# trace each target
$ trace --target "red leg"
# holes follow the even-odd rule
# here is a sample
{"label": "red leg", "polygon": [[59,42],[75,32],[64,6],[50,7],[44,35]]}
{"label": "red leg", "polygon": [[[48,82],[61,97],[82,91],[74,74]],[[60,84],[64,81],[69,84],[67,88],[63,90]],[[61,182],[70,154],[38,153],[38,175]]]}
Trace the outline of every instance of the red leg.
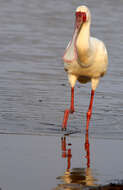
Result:
{"label": "red leg", "polygon": [[71,101],[70,112],[73,113],[74,111],[74,87],[72,87],[71,90]]}
{"label": "red leg", "polygon": [[62,125],[62,130],[66,130],[67,126],[67,122],[69,117],[69,113],[73,113],[74,111],[74,87],[71,87],[71,102],[70,109],[66,109],[64,113],[64,117]]}
{"label": "red leg", "polygon": [[62,130],[66,130],[67,126],[67,123],[69,115],[69,110],[67,108],[64,113],[64,117],[62,125]]}
{"label": "red leg", "polygon": [[86,154],[87,164],[87,168],[91,167],[90,166],[90,151],[89,147],[90,145],[89,144],[88,131],[86,131],[85,140],[85,148]]}
{"label": "red leg", "polygon": [[94,96],[95,91],[93,90],[91,90],[91,96],[90,103],[87,114],[86,128],[86,131],[88,131],[90,119],[92,114],[92,109]]}

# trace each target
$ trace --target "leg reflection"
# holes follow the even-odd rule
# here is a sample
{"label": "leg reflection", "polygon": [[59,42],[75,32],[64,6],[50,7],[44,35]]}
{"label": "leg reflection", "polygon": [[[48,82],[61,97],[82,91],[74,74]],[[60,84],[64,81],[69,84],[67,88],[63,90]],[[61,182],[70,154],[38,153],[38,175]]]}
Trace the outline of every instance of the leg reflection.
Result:
{"label": "leg reflection", "polygon": [[[67,170],[69,170],[71,166],[71,160],[72,156],[71,151],[71,143],[66,144],[66,137],[65,136],[61,138],[61,144],[62,154],[62,158],[67,158]],[[65,148],[68,147],[70,148]]]}
{"label": "leg reflection", "polygon": [[86,154],[87,164],[87,168],[90,168],[90,147],[88,135],[88,131],[86,131],[85,140],[85,148]]}
{"label": "leg reflection", "polygon": [[95,180],[92,174],[92,172],[90,166],[90,149],[89,138],[88,131],[86,131],[85,138],[85,148],[86,156],[85,156],[87,161],[86,168],[85,172],[86,170],[85,176],[86,186],[95,186]]}
{"label": "leg reflection", "polygon": [[[74,188],[78,190],[79,190],[80,187],[85,186],[83,187],[95,186],[95,180],[92,174],[92,172],[90,166],[90,150],[89,137],[88,132],[86,132],[84,145],[86,156],[85,155],[86,161],[86,166],[84,167],[85,166],[76,167],[76,163],[78,166],[78,162],[80,160],[78,157],[78,161],[75,162],[74,161],[74,166],[72,166],[72,154],[73,154],[71,150],[72,144],[70,141],[70,137],[68,136],[63,136],[61,139],[61,157],[67,161],[66,169],[65,170],[64,175],[57,177],[57,179],[59,179],[61,181],[57,188],[57,189],[61,189],[60,188],[72,190]],[[76,154],[76,149],[74,150],[73,150]],[[77,148],[77,146],[75,147]],[[77,144],[78,146],[78,143]],[[81,156],[81,153],[80,154]]]}

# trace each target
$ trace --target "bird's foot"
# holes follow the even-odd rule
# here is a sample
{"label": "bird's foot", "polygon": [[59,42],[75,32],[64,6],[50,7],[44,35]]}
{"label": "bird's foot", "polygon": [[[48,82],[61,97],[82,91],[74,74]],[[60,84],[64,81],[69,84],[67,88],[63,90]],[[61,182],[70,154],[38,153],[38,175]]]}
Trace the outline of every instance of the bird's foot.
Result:
{"label": "bird's foot", "polygon": [[75,112],[74,108],[70,108],[70,110],[69,110],[71,114]]}
{"label": "bird's foot", "polygon": [[66,130],[65,126],[63,129],[63,125],[61,130],[63,131],[67,131]]}
{"label": "bird's foot", "polygon": [[62,130],[65,131],[66,131],[68,118],[69,116],[69,111],[70,113],[69,109],[66,109],[64,113],[64,117],[62,125]]}

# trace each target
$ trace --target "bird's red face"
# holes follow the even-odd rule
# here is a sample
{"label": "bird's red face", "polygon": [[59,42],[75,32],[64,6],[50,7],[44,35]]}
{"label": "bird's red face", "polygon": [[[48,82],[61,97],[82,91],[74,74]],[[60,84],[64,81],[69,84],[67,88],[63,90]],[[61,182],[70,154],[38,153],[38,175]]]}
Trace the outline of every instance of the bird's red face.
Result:
{"label": "bird's red face", "polygon": [[[73,62],[73,60],[77,60],[77,50],[76,46],[77,38],[83,24],[88,21],[88,15],[87,8],[83,7],[79,7],[76,11],[75,16],[76,17],[75,20],[75,26],[73,35],[72,39],[67,48],[63,58],[64,60],[64,62]],[[74,49],[73,54],[71,53],[71,49]]]}
{"label": "bird's red face", "polygon": [[76,17],[75,27],[78,29],[80,29],[81,25],[85,22],[86,22],[87,19],[86,12],[77,11],[75,14],[77,15],[75,15]]}

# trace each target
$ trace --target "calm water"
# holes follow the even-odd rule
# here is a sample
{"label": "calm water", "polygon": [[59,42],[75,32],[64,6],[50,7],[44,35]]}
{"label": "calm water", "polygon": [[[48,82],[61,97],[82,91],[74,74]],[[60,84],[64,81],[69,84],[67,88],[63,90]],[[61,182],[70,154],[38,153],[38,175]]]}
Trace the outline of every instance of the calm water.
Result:
{"label": "calm water", "polygon": [[89,145],[87,149],[85,149],[85,139],[84,135],[80,138],[68,136],[46,136],[24,135],[0,135],[0,188],[3,190],[35,190],[33,189],[40,190],[84,190],[82,187],[87,185],[88,186],[92,185],[105,184],[109,183],[113,181],[116,182],[123,179],[123,170],[122,166],[123,160],[123,153],[121,156],[122,146],[122,140],[116,140],[89,138]]}
{"label": "calm water", "polygon": [[[102,79],[97,90],[93,110],[93,114],[90,125],[90,133],[97,136],[112,138],[123,138],[123,96],[123,57],[122,47],[123,43],[123,0],[110,0],[100,1],[96,0],[90,1],[62,0],[63,1],[49,0],[10,0],[12,1],[2,0],[0,2],[0,132],[9,133],[29,133],[33,134],[50,133],[48,134],[60,133],[61,124],[62,122],[64,109],[69,105],[70,88],[68,82],[66,73],[64,71],[61,57],[68,42],[71,38],[73,32],[74,16],[74,12],[77,6],[83,4],[88,5],[91,10],[92,16],[92,20],[91,31],[92,35],[103,40],[108,48],[109,56],[109,66],[107,75]],[[70,118],[68,125],[69,129],[73,131],[80,131],[84,132],[86,123],[85,118],[89,102],[90,90],[90,84],[84,85],[77,83],[75,94],[75,101],[76,113],[72,116]]]}

